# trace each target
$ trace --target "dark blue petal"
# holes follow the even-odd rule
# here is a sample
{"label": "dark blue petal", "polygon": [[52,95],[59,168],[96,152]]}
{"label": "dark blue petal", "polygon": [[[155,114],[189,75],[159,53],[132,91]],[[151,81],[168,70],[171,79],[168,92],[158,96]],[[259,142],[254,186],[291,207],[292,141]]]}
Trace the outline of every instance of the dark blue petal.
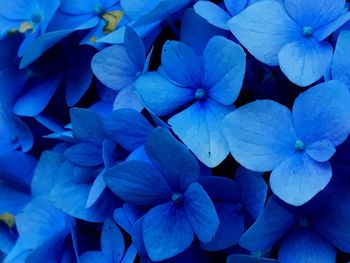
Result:
{"label": "dark blue petal", "polygon": [[170,132],[162,128],[155,128],[145,145],[145,150],[152,163],[161,169],[172,190],[178,192],[183,193],[191,183],[197,181],[199,174],[199,166],[197,161],[188,149],[171,135]]}
{"label": "dark blue petal", "polygon": [[110,169],[107,169],[104,175],[105,181],[109,188],[119,197],[123,200],[132,204],[141,205],[152,205],[161,203],[167,200],[171,200],[171,192],[169,188],[168,183],[162,174],[156,170],[153,166],[147,163],[138,161],[129,161],[118,164]]}

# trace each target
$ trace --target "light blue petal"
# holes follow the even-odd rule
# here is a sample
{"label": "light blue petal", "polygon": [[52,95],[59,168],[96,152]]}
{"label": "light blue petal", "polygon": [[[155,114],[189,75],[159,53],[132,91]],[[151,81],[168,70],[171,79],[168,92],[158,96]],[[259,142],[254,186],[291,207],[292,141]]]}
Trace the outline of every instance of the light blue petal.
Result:
{"label": "light blue petal", "polygon": [[206,103],[203,103],[199,101],[188,108],[172,117],[168,122],[177,136],[182,140],[197,157],[202,162],[209,167],[214,167],[220,164],[227,156],[229,152],[229,148],[221,128],[221,122],[225,115],[229,113],[233,108],[230,106],[222,106],[214,101],[210,101]]}
{"label": "light blue petal", "polygon": [[290,263],[300,262],[317,263],[330,263],[336,261],[336,250],[326,241],[320,237],[316,234],[307,229],[297,229],[288,235],[283,241],[279,250],[278,257],[281,262]]}
{"label": "light blue petal", "polygon": [[189,47],[183,43],[176,41],[167,41],[164,45],[162,50],[161,61],[161,70],[165,72],[165,75],[169,80],[181,85],[181,86],[191,88],[195,88],[200,86],[202,78],[202,73],[200,59],[196,53]]}
{"label": "light blue petal", "polygon": [[207,1],[199,1],[194,5],[194,9],[196,13],[206,20],[211,24],[215,26],[225,30],[229,30],[228,23],[228,22],[231,17],[228,13],[217,5],[211,2]]}
{"label": "light blue petal", "polygon": [[143,209],[138,206],[132,205],[128,203],[124,203],[122,207],[118,208],[114,211],[114,219],[117,224],[121,227],[128,233],[130,234],[133,226],[135,225],[136,221],[137,221],[142,217],[144,213],[144,209]]}
{"label": "light blue petal", "polygon": [[260,215],[263,210],[265,202],[267,195],[267,186],[264,180],[260,174],[255,172],[250,171],[242,167],[237,170],[236,175],[236,180],[240,186],[241,198],[245,210],[248,211],[251,216],[255,219]]}
{"label": "light blue petal", "polygon": [[191,244],[194,238],[194,233],[190,223],[182,207],[169,203],[165,203],[165,204],[154,207],[144,216],[142,229],[145,247],[151,260],[158,261],[172,257],[186,250]]}
{"label": "light blue petal", "polygon": [[141,146],[145,143],[147,139],[150,135],[153,129],[152,125],[148,121],[142,114],[134,110],[130,109],[122,109],[114,111],[105,118],[104,117],[103,123],[104,131],[119,144],[124,148],[130,151],[132,151]]}
{"label": "light blue petal", "polygon": [[350,12],[345,12],[336,19],[332,21],[332,22],[321,27],[314,33],[314,37],[319,41],[323,41],[324,40],[337,30],[340,28],[350,20]]}
{"label": "light blue petal", "polygon": [[334,54],[333,59],[331,70],[332,78],[336,80],[341,80],[350,83],[350,46],[347,44],[350,43],[350,31],[344,30],[339,35],[336,46]]}
{"label": "light blue petal", "polygon": [[144,109],[144,107],[135,89],[131,84],[130,86],[126,87],[119,91],[113,103],[113,110],[124,109],[132,109],[136,110],[140,112]]}
{"label": "light blue petal", "polygon": [[134,150],[130,153],[126,159],[126,161],[129,161],[134,160],[146,162],[151,164],[151,162],[148,157],[145,151],[144,146],[142,146]]}
{"label": "light blue petal", "polygon": [[35,80],[28,82],[27,87],[28,91],[21,96],[16,102],[14,106],[14,113],[20,116],[26,116],[31,117],[40,114],[45,108],[48,104],[61,83],[64,74],[57,74],[55,75],[51,75],[44,78],[36,78]]}
{"label": "light blue petal", "polygon": [[102,144],[104,136],[102,120],[100,116],[93,112],[87,109],[77,108],[72,108],[70,111],[70,116],[73,130],[75,138],[82,141],[93,142],[98,144]]}
{"label": "light blue petal", "polygon": [[299,138],[306,144],[310,144],[320,140],[329,140],[336,146],[342,143],[346,139],[350,132],[350,120],[348,116],[350,115],[350,95],[346,85],[344,83],[337,81],[330,81],[318,85],[302,93],[295,101],[293,107],[293,120],[295,128]]}
{"label": "light blue petal", "polygon": [[153,166],[147,163],[139,161],[128,161],[119,164],[107,170],[104,175],[105,182],[114,193],[123,200],[132,204],[141,205],[152,205],[161,203],[167,200],[171,200],[171,193],[167,182],[161,173],[156,170]]}
{"label": "light blue petal", "polygon": [[244,10],[248,4],[249,0],[224,0],[225,7],[227,8],[231,15],[232,16],[234,16],[238,14]]}
{"label": "light blue petal", "polygon": [[166,180],[173,191],[183,193],[191,183],[196,182],[200,174],[199,165],[193,154],[189,151],[187,147],[175,139],[168,130],[159,127],[154,130],[145,145],[145,150],[152,163],[162,171]]}
{"label": "light blue petal", "polygon": [[209,242],[213,240],[219,227],[220,222],[214,206],[211,200],[201,185],[197,183],[192,183],[184,194],[184,209],[186,213],[188,219],[195,233],[199,240],[205,243]]}
{"label": "light blue petal", "polygon": [[287,13],[302,27],[309,26],[315,29],[320,27],[329,23],[335,19],[344,12],[346,0],[321,0],[317,1],[309,0],[285,0],[284,3]]}
{"label": "light blue petal", "polygon": [[128,55],[127,50],[124,46],[117,45],[105,48],[94,56],[91,63],[93,72],[100,81],[105,85],[110,88],[114,90],[120,90],[131,85],[135,81],[137,72],[143,69],[137,69],[134,64],[131,60]]}
{"label": "light blue petal", "polygon": [[35,13],[39,13],[43,16],[51,17],[52,13],[56,10],[59,4],[58,0],[39,1],[31,0],[19,0],[14,2],[3,2],[0,7],[0,15],[5,17],[10,20],[27,20],[31,21],[31,16]]}
{"label": "light blue petal", "polygon": [[294,146],[296,139],[295,132],[293,126],[291,113],[289,109],[273,101],[265,100],[260,100],[247,104],[242,107],[237,109],[225,117],[223,127],[224,133],[230,147],[231,153],[236,160],[242,165],[250,170],[262,172],[268,171],[273,169],[284,160],[293,154],[295,150]]}
{"label": "light blue petal", "polygon": [[104,254],[113,262],[120,262],[124,254],[125,245],[124,242],[124,238],[122,234],[122,233],[118,227],[111,219],[107,219],[104,223],[101,233],[101,249]]}
{"label": "light blue petal", "polygon": [[221,36],[214,36],[209,42],[204,51],[203,57],[205,66],[204,77],[204,84],[208,89],[208,96],[211,98],[224,105],[231,105],[237,98],[241,89],[245,72],[246,62],[245,53],[241,47],[233,42]]}
{"label": "light blue petal", "polygon": [[[91,187],[90,183],[79,182],[83,179],[86,181],[88,176],[92,175],[81,171],[82,168],[74,166],[67,161],[62,165],[58,175],[57,181],[50,193],[50,200],[57,208],[74,217],[90,222],[103,222],[107,217],[111,217],[114,209],[120,205],[120,200],[115,197],[110,191],[104,191],[101,197],[88,209],[86,208],[86,204]],[[80,175],[82,179],[79,178]]]}
{"label": "light blue petal", "polygon": [[244,248],[248,249],[252,251],[256,251],[270,248],[274,245],[293,227],[296,222],[296,218],[294,214],[287,209],[276,197],[272,196],[268,201],[266,206],[263,212],[257,219],[253,225],[248,229],[242,237],[240,241],[240,245]]}
{"label": "light blue petal", "polygon": [[217,212],[220,223],[219,227],[214,238],[211,242],[207,243],[202,243],[201,247],[209,251],[215,251],[225,249],[237,244],[240,238],[244,232],[244,220],[243,215],[236,205],[225,203],[218,203],[214,205]]}
{"label": "light blue petal", "polygon": [[89,192],[89,194],[86,203],[86,208],[89,208],[99,199],[106,187],[106,184],[103,177],[104,169],[96,178],[93,183]]}
{"label": "light blue petal", "polygon": [[64,155],[68,160],[74,164],[81,166],[86,166],[90,167],[92,166],[96,166],[103,163],[102,152],[102,148],[92,143],[79,143],[70,147],[65,150]]}
{"label": "light blue petal", "polygon": [[23,243],[23,246],[27,249],[34,249],[40,245],[54,235],[62,231],[67,228],[66,216],[63,212],[57,209],[45,198],[35,198],[25,207],[21,213],[17,215],[16,220],[17,229]]}
{"label": "light blue petal", "polygon": [[66,13],[73,15],[73,14],[78,15],[86,13],[91,13],[95,10],[93,10],[94,6],[97,2],[96,0],[77,0],[73,1],[69,0],[61,0],[61,4],[60,9]]}
{"label": "light blue petal", "polygon": [[137,91],[140,95],[141,99],[146,107],[148,108],[157,115],[163,116],[168,114],[174,111],[183,105],[191,101],[194,97],[194,90],[177,86],[173,84],[164,77],[158,72],[150,72],[138,78],[134,84]]}
{"label": "light blue petal", "polygon": [[124,39],[125,39],[125,47],[128,55],[130,59],[133,63],[138,71],[140,71],[140,69],[143,69],[145,63],[146,57],[146,53],[144,45],[141,39],[135,31],[130,27],[126,27]]}
{"label": "light blue petal", "polygon": [[50,151],[44,151],[41,156],[37,166],[32,180],[31,187],[31,191],[34,196],[44,195],[48,195],[54,185],[56,179],[56,175],[60,167],[64,160],[64,156],[62,154]]}
{"label": "light blue petal", "polygon": [[329,160],[334,154],[336,151],[336,149],[334,145],[331,141],[327,140],[322,140],[311,144],[306,147],[306,152],[310,157],[316,161],[321,162],[325,162]]}
{"label": "light blue petal", "polygon": [[302,36],[300,27],[289,17],[284,8],[283,4],[276,1],[267,0],[256,3],[246,8],[243,12],[232,18],[229,22],[230,29],[234,35],[249,52],[260,61],[271,66],[275,66],[278,65],[278,53],[283,46],[301,38]]}
{"label": "light blue petal", "polygon": [[146,0],[142,1],[136,0],[121,0],[120,3],[123,10],[126,14],[131,20],[136,20],[150,11],[159,3],[159,0]]}
{"label": "light blue petal", "polygon": [[133,244],[132,243],[128,249],[127,249],[123,258],[121,262],[119,263],[134,263],[135,261],[136,255],[137,257],[137,252],[138,252]]}
{"label": "light blue petal", "polygon": [[304,87],[309,85],[322,78],[331,64],[333,50],[331,44],[324,42],[319,42],[312,38],[304,40],[302,40],[285,45],[281,50],[278,55],[280,67],[289,80],[298,85]]}
{"label": "light blue petal", "polygon": [[329,162],[321,163],[314,161],[307,155],[303,153],[297,153],[294,155],[287,159],[280,164],[271,172],[270,183],[272,191],[281,199],[287,203],[296,206],[302,205],[308,201],[327,186],[332,176],[332,169]]}

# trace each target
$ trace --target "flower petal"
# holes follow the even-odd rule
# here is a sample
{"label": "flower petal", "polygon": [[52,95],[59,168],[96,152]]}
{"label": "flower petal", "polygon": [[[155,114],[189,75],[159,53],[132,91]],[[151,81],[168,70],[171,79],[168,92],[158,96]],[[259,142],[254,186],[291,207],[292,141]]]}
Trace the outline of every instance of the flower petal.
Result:
{"label": "flower petal", "polygon": [[346,85],[338,81],[330,81],[318,85],[302,93],[295,101],[293,107],[293,120],[295,128],[299,138],[306,144],[310,144],[325,139],[331,141],[336,147],[346,139],[350,132],[350,95]]}
{"label": "flower petal", "polygon": [[197,102],[188,108],[172,117],[168,121],[176,135],[182,140],[197,157],[202,162],[209,167],[214,167],[221,163],[227,156],[229,152],[229,149],[225,138],[221,128],[221,122],[225,115],[233,109],[231,106],[224,106],[212,100],[206,103]]}
{"label": "flower petal", "polygon": [[228,26],[228,22],[231,17],[226,11],[222,9],[217,5],[211,2],[207,1],[198,1],[194,6],[194,8],[195,12],[203,18],[205,19],[211,24],[225,30],[229,30]]}
{"label": "flower petal", "polygon": [[336,250],[326,241],[312,232],[306,229],[297,229],[288,235],[283,241],[280,248],[278,255],[279,260],[286,263],[303,262],[307,259],[307,262],[313,263],[327,263],[336,261]]}
{"label": "flower petal", "polygon": [[279,53],[278,57],[279,59],[279,64],[283,73],[287,76],[289,80],[298,85],[304,87],[309,85],[320,79],[325,74],[326,70],[330,67],[332,58],[333,48],[328,42],[319,42],[312,38],[304,40],[293,42],[284,46]]}
{"label": "flower petal", "polygon": [[178,141],[166,130],[162,128],[155,128],[145,145],[145,150],[152,163],[162,171],[172,190],[181,193],[185,191],[191,183],[196,182],[200,174],[199,165],[196,159],[186,147]]}
{"label": "flower petal", "polygon": [[220,222],[214,206],[211,200],[201,185],[197,183],[192,183],[187,190],[184,195],[184,208],[186,212],[187,217],[193,229],[200,241],[205,242],[209,242],[214,239],[216,233],[219,227]]}
{"label": "flower petal", "polygon": [[241,47],[233,42],[221,36],[214,36],[208,43],[204,51],[204,55],[203,55],[205,67],[204,80],[204,85],[209,88],[208,95],[209,97],[224,105],[231,105],[237,98],[240,92],[243,81],[246,63],[245,60],[245,53]]}
{"label": "flower petal", "polygon": [[178,41],[167,41],[163,47],[161,58],[162,63],[161,66],[161,70],[165,72],[165,76],[176,83],[182,86],[190,88],[194,88],[200,86],[202,77],[202,73],[200,60],[197,54],[189,47],[183,43]]}
{"label": "flower petal", "polygon": [[289,17],[284,8],[283,4],[276,1],[267,0],[265,1],[258,2],[246,8],[243,12],[232,18],[229,22],[230,29],[234,35],[249,52],[260,61],[271,66],[275,66],[278,65],[278,53],[283,46],[297,40],[302,36],[300,27]]}
{"label": "flower petal", "polygon": [[305,203],[315,196],[319,192],[325,188],[329,182],[332,176],[332,169],[329,162],[321,163],[314,161],[307,155],[303,153],[296,153],[295,155],[287,159],[276,167],[271,173],[270,182],[272,191],[280,198],[287,203],[292,205],[299,206]]}
{"label": "flower petal", "polygon": [[113,167],[105,171],[104,178],[106,183],[111,190],[119,197],[123,200],[132,204],[141,205],[151,205],[158,204],[171,199],[171,193],[167,182],[161,173],[156,170],[153,166],[147,163],[139,161],[128,161],[126,162],[120,163]]}
{"label": "flower petal", "polygon": [[151,260],[158,261],[172,257],[186,250],[191,244],[194,238],[194,233],[183,209],[171,203],[165,203],[165,204],[154,207],[144,216],[142,229],[145,247]]}
{"label": "flower petal", "polygon": [[134,84],[136,89],[140,95],[141,99],[146,107],[156,114],[162,116],[164,116],[174,111],[183,105],[191,101],[194,97],[194,90],[177,86],[172,83],[164,77],[158,72],[150,72],[138,78]]}
{"label": "flower petal", "polygon": [[223,129],[233,157],[242,165],[250,170],[264,172],[274,169],[277,165],[294,153],[294,146],[296,137],[292,122],[292,116],[289,109],[273,101],[265,100],[261,100],[247,104],[227,115],[224,120]]}

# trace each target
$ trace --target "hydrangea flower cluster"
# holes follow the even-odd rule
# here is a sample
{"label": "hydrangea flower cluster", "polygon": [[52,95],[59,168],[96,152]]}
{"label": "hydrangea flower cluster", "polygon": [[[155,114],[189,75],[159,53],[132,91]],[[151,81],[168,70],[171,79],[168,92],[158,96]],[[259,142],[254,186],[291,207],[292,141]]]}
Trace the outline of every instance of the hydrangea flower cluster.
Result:
{"label": "hydrangea flower cluster", "polygon": [[0,1],[0,261],[6,263],[131,263],[135,262],[202,263],[323,263],[350,262],[350,62],[350,4],[344,0],[24,0]]}

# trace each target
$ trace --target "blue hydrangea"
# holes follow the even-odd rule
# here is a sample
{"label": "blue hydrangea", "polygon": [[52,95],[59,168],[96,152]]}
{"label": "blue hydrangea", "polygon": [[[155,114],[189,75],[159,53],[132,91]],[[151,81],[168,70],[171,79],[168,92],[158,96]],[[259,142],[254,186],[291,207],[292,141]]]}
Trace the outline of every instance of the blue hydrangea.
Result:
{"label": "blue hydrangea", "polygon": [[[176,135],[190,148],[203,163],[210,167],[214,167],[223,161],[229,152],[227,143],[221,130],[221,121],[226,114],[233,110],[232,104],[239,95],[245,71],[245,53],[238,45],[222,37],[215,36],[209,41],[201,58],[192,49],[181,42],[169,41],[164,45],[162,53],[162,64],[157,72],[151,72],[140,77],[134,84],[145,106],[159,116],[173,115],[168,121]],[[179,108],[185,108],[181,112],[174,114]]]}
{"label": "blue hydrangea", "polygon": [[325,73],[330,66],[332,58],[333,48],[325,39],[332,33],[350,19],[350,15],[345,6],[345,0],[324,0],[316,2],[311,0],[303,1],[298,0],[270,1],[261,1],[247,8],[240,14],[232,18],[229,22],[229,27],[234,35],[248,50],[251,54],[264,63],[273,66],[279,65],[281,69],[292,82],[303,87],[311,84],[320,79]]}
{"label": "blue hydrangea", "polygon": [[0,4],[0,263],[136,263],[164,262],[169,263],[325,263],[350,262],[350,73],[350,4],[345,0],[32,0],[2,0]]}

